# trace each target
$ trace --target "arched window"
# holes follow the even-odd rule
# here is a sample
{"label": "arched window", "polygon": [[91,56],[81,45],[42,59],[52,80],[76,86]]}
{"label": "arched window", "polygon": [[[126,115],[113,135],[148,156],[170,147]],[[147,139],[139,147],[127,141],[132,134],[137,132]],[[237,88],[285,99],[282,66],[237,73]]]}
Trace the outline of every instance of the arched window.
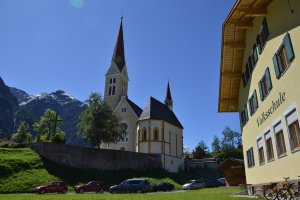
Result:
{"label": "arched window", "polygon": [[113,86],[112,95],[115,95],[115,86]]}
{"label": "arched window", "polygon": [[147,133],[146,128],[143,128],[142,133],[142,141],[146,141],[147,139]]}
{"label": "arched window", "polygon": [[153,135],[153,140],[158,141],[159,139],[159,132],[158,128],[154,128]]}
{"label": "arched window", "polygon": [[111,85],[109,88],[109,95],[111,95]]}

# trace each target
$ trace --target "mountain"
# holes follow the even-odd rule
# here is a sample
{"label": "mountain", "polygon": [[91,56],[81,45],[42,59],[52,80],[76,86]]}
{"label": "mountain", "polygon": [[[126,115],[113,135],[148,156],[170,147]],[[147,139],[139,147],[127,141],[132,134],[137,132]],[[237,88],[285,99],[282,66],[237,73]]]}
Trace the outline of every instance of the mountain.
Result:
{"label": "mountain", "polygon": [[18,99],[19,104],[21,112],[21,117],[25,113],[28,119],[28,112],[33,116],[33,121],[38,121],[43,114],[44,114],[45,110],[49,108],[57,112],[59,116],[63,119],[63,123],[60,128],[65,132],[67,139],[67,143],[81,146],[85,144],[82,139],[77,137],[76,134],[78,130],[77,125],[79,120],[79,116],[87,107],[87,105],[68,94],[62,90],[59,90],[55,92],[49,93],[43,93],[36,95],[28,95],[25,91],[15,88],[10,88],[10,90]]}
{"label": "mountain", "polygon": [[18,100],[11,92],[9,88],[4,82],[0,76],[0,133],[3,132],[7,134],[11,134],[14,130],[14,115],[13,117],[14,112],[18,107]]}

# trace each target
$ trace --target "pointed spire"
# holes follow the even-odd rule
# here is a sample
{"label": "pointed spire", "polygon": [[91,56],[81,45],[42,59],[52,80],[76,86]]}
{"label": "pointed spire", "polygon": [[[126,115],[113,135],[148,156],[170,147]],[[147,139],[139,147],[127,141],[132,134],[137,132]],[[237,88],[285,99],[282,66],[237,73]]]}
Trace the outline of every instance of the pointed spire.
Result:
{"label": "pointed spire", "polygon": [[123,16],[121,16],[121,21],[118,36],[115,46],[112,58],[112,62],[115,62],[118,67],[120,71],[120,73],[125,65],[125,59],[124,48],[123,31],[122,24]]}
{"label": "pointed spire", "polygon": [[170,90],[169,81],[168,81],[165,100],[164,102],[166,106],[167,105],[171,111],[172,109],[173,111],[173,102]]}

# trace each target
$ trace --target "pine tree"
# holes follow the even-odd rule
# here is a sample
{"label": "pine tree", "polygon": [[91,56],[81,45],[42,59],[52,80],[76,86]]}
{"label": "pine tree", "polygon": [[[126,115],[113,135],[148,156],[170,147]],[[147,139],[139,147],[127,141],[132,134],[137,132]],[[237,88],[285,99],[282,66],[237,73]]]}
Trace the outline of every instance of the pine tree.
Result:
{"label": "pine tree", "polygon": [[28,127],[24,121],[22,121],[19,126],[16,133],[15,132],[12,136],[13,141],[17,142],[18,143],[30,143],[32,138],[32,137],[28,129]]}

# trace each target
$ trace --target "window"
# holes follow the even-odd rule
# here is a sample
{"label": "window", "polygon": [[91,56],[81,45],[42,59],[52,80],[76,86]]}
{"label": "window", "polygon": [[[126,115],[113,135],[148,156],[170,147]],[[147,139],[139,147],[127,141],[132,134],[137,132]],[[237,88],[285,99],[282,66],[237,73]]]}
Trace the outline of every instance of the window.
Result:
{"label": "window", "polygon": [[110,79],[109,83],[112,84],[112,79]]}
{"label": "window", "polygon": [[243,76],[243,82],[244,88],[246,86],[250,78],[250,71],[249,66],[250,65],[246,64],[245,69],[245,71],[242,76]]}
{"label": "window", "polygon": [[284,137],[283,132],[281,129],[280,131],[275,134],[277,146],[277,151],[278,157],[282,157],[282,156],[286,155],[286,149]]}
{"label": "window", "polygon": [[111,87],[109,87],[109,95],[111,95]]}
{"label": "window", "polygon": [[289,136],[291,151],[293,152],[299,149],[300,147],[300,138],[299,123],[297,115],[296,109],[293,109],[286,117],[287,124],[288,126]]}
{"label": "window", "polygon": [[158,141],[159,139],[159,133],[158,128],[156,128],[154,129],[153,140]]}
{"label": "window", "polygon": [[249,100],[249,105],[250,113],[251,117],[256,111],[258,107],[257,95],[256,90],[254,90],[252,95]]}
{"label": "window", "polygon": [[269,132],[265,134],[266,147],[267,153],[267,159],[269,162],[274,160],[274,154],[272,140],[271,136],[271,132],[269,130]]}
{"label": "window", "polygon": [[267,22],[265,18],[262,23],[262,27],[261,30],[257,36],[256,41],[259,53],[260,54],[261,54],[266,44],[269,34],[269,32]]}
{"label": "window", "polygon": [[121,112],[126,112],[126,107],[122,107],[124,108],[121,108]]}
{"label": "window", "polygon": [[121,128],[125,130],[129,129],[128,128],[128,124],[126,122],[122,122],[121,124]]}
{"label": "window", "polygon": [[113,78],[113,83],[116,83],[116,78]]}
{"label": "window", "polygon": [[255,166],[253,153],[253,149],[252,146],[249,150],[248,149],[246,153],[247,155],[247,164],[249,168]]}
{"label": "window", "polygon": [[259,161],[260,165],[263,165],[265,162],[264,151],[263,147],[262,138],[261,138],[257,140],[258,151],[259,157]]}
{"label": "window", "polygon": [[146,128],[143,128],[142,133],[142,141],[146,141],[147,139],[147,135]]}
{"label": "window", "polygon": [[113,86],[112,93],[112,95],[115,95],[115,86]]}
{"label": "window", "polygon": [[248,121],[248,113],[247,106],[247,105],[243,107],[245,108],[241,111],[240,115],[242,126],[244,126]]}
{"label": "window", "polygon": [[250,57],[248,59],[248,63],[250,71],[251,74],[253,70],[254,69],[256,64],[258,60],[258,57],[256,45],[255,43],[252,49]]}
{"label": "window", "polygon": [[264,74],[262,78],[259,82],[258,84],[259,88],[260,96],[261,101],[263,101],[267,96],[270,92],[272,88],[272,84],[270,75],[269,68],[267,67]]}
{"label": "window", "polygon": [[284,38],[283,41],[283,42],[278,51],[277,51],[273,57],[273,61],[276,74],[276,77],[279,79],[289,66],[295,57],[292,45],[289,33],[287,33]]}

